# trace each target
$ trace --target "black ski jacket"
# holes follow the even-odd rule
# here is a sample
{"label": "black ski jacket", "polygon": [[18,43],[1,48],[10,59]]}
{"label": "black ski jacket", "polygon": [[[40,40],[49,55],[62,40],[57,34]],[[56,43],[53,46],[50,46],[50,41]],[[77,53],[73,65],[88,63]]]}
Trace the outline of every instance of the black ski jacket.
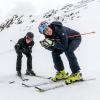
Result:
{"label": "black ski jacket", "polygon": [[15,46],[15,49],[17,53],[21,52],[26,53],[24,54],[31,53],[32,52],[32,48],[34,44],[34,41],[33,41],[28,44],[26,42],[25,37],[20,39],[19,39]]}

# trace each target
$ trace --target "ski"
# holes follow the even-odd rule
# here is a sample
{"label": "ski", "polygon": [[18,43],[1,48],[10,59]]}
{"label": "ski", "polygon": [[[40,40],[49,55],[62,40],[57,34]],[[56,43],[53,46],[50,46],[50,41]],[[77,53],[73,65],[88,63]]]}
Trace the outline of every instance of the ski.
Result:
{"label": "ski", "polygon": [[24,83],[22,83],[22,85],[29,88],[39,86],[50,84],[54,83],[54,82],[50,80],[51,81],[46,82],[42,82],[35,84],[31,85]]}
{"label": "ski", "polygon": [[60,85],[53,87],[45,89],[41,88],[37,86],[34,88],[36,89],[40,92],[45,92],[51,90],[53,90],[57,88],[64,87],[66,85],[64,84],[60,84]]}
{"label": "ski", "polygon": [[[36,89],[40,92],[46,92],[47,91],[56,89],[62,87],[69,86],[67,85],[63,82],[63,83],[56,85],[52,87],[53,86],[45,88],[40,86],[35,86],[35,90]],[[89,81],[96,80],[96,78],[89,78],[91,79],[86,79],[74,82],[74,83],[68,85],[72,85],[76,83],[84,82]]]}
{"label": "ski", "polygon": [[30,85],[26,83],[22,83],[23,86],[28,87],[33,87],[43,85],[52,83],[54,81],[49,80],[53,77],[47,77],[38,75],[36,75],[32,77],[35,77],[47,80],[46,82],[38,82],[40,83]]}
{"label": "ski", "polygon": [[18,77],[23,81],[28,81],[30,79],[27,79],[22,76]]}
{"label": "ski", "polygon": [[[45,79],[51,79],[53,77],[47,77],[39,75],[35,75],[35,76],[32,76],[34,77]],[[29,75],[25,75],[26,76],[27,76]],[[30,74],[29,76],[31,76],[32,77]]]}
{"label": "ski", "polygon": [[[22,76],[16,76],[22,81],[28,81],[30,79],[25,78]],[[16,82],[14,79],[13,81],[9,81],[9,84],[12,84]]]}
{"label": "ski", "polygon": [[[51,78],[52,77],[46,78],[44,78],[48,80],[44,82],[40,82],[35,84],[31,84],[31,85],[26,83],[22,83],[22,85],[29,88],[39,86],[50,84],[57,83],[64,81],[65,80],[59,80],[56,82],[52,81]],[[40,78],[41,78],[41,77],[40,76]]]}
{"label": "ski", "polygon": [[33,76],[36,77],[37,77],[45,79],[51,79],[53,77],[48,77],[37,75]]}
{"label": "ski", "polygon": [[[21,77],[17,76],[19,79],[21,79],[22,82],[24,82],[24,81],[29,81],[29,78],[23,78],[30,75],[23,75],[23,76],[21,76]],[[37,77],[37,78],[42,78],[42,79],[50,79],[51,77],[45,77],[45,76],[41,76],[41,75],[29,76],[34,78],[34,77]],[[9,81],[9,84],[12,84],[16,82],[15,80]],[[21,83],[25,85],[24,83]],[[27,84],[26,85],[27,85]]]}

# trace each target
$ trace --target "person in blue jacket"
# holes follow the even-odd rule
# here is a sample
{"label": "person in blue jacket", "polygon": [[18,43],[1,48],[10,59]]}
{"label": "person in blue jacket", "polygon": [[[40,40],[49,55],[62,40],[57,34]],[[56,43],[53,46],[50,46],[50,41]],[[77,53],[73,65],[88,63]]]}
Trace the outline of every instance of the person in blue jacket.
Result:
{"label": "person in blue jacket", "polygon": [[[80,33],[74,30],[67,27],[63,26],[61,22],[57,21],[55,21],[50,24],[49,24],[45,21],[43,22],[41,22],[38,28],[40,33],[44,35],[45,37],[46,38],[42,41],[40,41],[41,46],[48,50],[52,51],[52,56],[54,64],[54,66],[57,71],[56,75],[52,79],[53,81],[57,81],[60,80],[65,79],[65,83],[67,84],[71,84],[70,83],[82,80],[82,74],[80,72],[80,67],[78,63],[77,59],[74,53],[74,52],[80,44],[81,42],[81,37]],[[64,69],[64,65],[60,56],[62,53],[66,53],[65,54],[69,62],[70,70],[71,68],[72,74],[70,75],[69,76],[67,71],[67,74]]]}

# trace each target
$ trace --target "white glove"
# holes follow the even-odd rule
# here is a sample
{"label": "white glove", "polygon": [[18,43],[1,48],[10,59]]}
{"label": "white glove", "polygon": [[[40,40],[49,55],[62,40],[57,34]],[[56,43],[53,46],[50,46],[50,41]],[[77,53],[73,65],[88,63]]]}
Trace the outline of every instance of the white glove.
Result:
{"label": "white glove", "polygon": [[40,41],[41,46],[45,48],[49,48],[50,46],[54,46],[54,42],[52,40],[45,38],[47,39],[45,39],[42,41]]}

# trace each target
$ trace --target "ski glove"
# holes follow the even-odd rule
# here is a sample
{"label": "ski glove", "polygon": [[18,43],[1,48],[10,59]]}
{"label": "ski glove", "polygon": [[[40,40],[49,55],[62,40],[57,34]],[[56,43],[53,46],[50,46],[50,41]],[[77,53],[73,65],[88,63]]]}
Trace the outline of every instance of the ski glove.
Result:
{"label": "ski glove", "polygon": [[20,48],[20,46],[21,45],[17,44],[16,43],[15,48],[16,53],[22,53],[22,52],[26,54],[31,53],[32,53],[32,49],[30,48],[24,49],[26,48]]}
{"label": "ski glove", "polygon": [[54,46],[54,44],[53,40],[47,39],[42,40],[44,41],[40,41],[41,46],[47,49],[52,46]]}
{"label": "ski glove", "polygon": [[23,53],[28,54],[32,52],[32,50],[30,49],[24,49],[23,47],[22,51]]}
{"label": "ski glove", "polygon": [[20,46],[21,45],[17,44],[16,43],[15,48],[16,53],[18,53],[22,52],[20,48]]}

